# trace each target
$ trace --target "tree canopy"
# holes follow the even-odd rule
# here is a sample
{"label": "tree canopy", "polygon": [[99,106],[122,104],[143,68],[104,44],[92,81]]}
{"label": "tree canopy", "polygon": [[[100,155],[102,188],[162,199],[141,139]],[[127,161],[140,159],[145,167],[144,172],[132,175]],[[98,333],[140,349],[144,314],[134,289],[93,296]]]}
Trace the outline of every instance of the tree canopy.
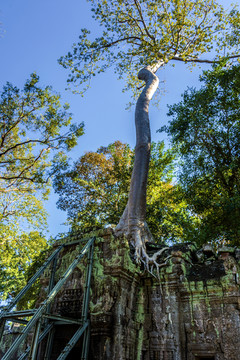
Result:
{"label": "tree canopy", "polygon": [[190,88],[184,92],[182,101],[170,107],[169,114],[171,118],[167,131],[171,138],[172,143],[177,146],[181,157],[181,170],[179,179],[186,199],[190,206],[192,212],[198,215],[201,219],[198,236],[198,240],[202,242],[211,241],[215,243],[230,243],[234,245],[240,245],[240,227],[239,223],[240,205],[240,65],[229,66],[228,62],[214,67],[211,71],[204,72],[201,78],[203,85],[200,90]]}
{"label": "tree canopy", "polygon": [[77,227],[87,231],[93,228],[98,228],[108,224],[116,224],[126,204],[133,162],[133,153],[129,146],[118,141],[106,147],[101,147],[95,152],[88,152],[82,156],[77,160],[71,169],[69,165],[63,172],[59,170],[54,179],[54,187],[60,197],[57,203],[60,209],[67,211],[68,215],[68,220],[72,227]]}
{"label": "tree canopy", "polygon": [[59,94],[54,93],[50,86],[40,87],[39,78],[36,74],[32,74],[25,84],[22,91],[8,82],[4,87],[0,99],[0,227],[1,233],[0,240],[1,244],[0,257],[1,281],[0,294],[7,289],[11,293],[24,278],[24,272],[33,259],[47,246],[46,240],[42,234],[46,224],[46,215],[43,205],[43,200],[47,198],[49,187],[49,180],[53,170],[52,163],[55,155],[55,162],[59,164],[64,157],[63,151],[69,150],[76,145],[78,137],[83,134],[83,124],[76,125],[72,123],[72,115],[68,111],[69,105],[61,105]]}
{"label": "tree canopy", "polygon": [[[149,105],[158,87],[159,80],[155,73],[169,62],[180,61],[187,63],[207,63],[220,62],[223,58],[234,59],[240,57],[239,44],[240,14],[235,6],[227,13],[215,0],[158,0],[154,1],[136,0],[89,0],[94,17],[102,29],[102,35],[94,39],[88,29],[83,29],[78,41],[73,46],[73,50],[59,60],[61,65],[70,70],[68,82],[77,90],[77,86],[85,84],[82,94],[89,85],[92,77],[113,66],[115,73],[126,80],[126,89],[131,89],[134,95],[138,96],[135,113],[136,135],[135,157],[127,205],[126,206],[115,231],[116,235],[124,235],[128,237],[135,248],[135,258],[137,262],[143,261],[148,269],[150,263],[158,267],[155,256],[150,259],[146,251],[145,242],[152,238],[146,219],[147,182],[150,158],[151,136],[148,112]],[[207,53],[211,56],[206,59],[202,56]],[[144,80],[145,86],[140,85]]]}
{"label": "tree canopy", "polygon": [[[79,158],[72,169],[68,166],[63,172],[61,171],[55,176],[54,183],[55,190],[59,194],[58,207],[68,213],[68,222],[73,229],[80,229],[85,232],[111,224],[117,224],[122,213],[127,203],[134,158],[134,153],[127,144],[117,141],[109,146],[100,148],[95,152],[89,152]],[[187,209],[187,204],[183,199],[177,186],[172,185],[175,152],[168,150],[164,150],[164,142],[152,143],[152,153],[150,165],[148,184],[147,203],[147,219],[149,227],[156,240],[161,241],[178,241],[188,239],[194,228],[195,219],[191,217]]]}
{"label": "tree canopy", "polygon": [[[103,34],[94,39],[88,29],[82,29],[78,41],[73,45],[73,49],[64,57],[60,58],[59,63],[70,70],[68,82],[74,85],[74,91],[80,85],[85,84],[84,92],[89,85],[92,77],[112,66],[117,74],[127,82],[126,89],[131,89],[135,94],[139,92],[139,82],[135,76],[141,68],[148,66],[155,72],[161,66],[171,61],[196,62],[211,62],[214,58],[228,57],[235,58],[239,57],[239,43],[240,15],[235,6],[228,13],[215,0],[157,0],[153,1],[137,0],[129,0],[125,1],[119,0],[89,0],[93,17],[100,26],[99,30]],[[212,51],[212,58],[205,59],[201,56]]]}
{"label": "tree canopy", "polygon": [[[42,89],[39,85],[39,78],[36,74],[32,74],[30,79],[26,82],[22,91],[8,83],[4,87],[1,94],[0,111],[0,193],[23,192],[31,192],[32,188],[36,187],[40,190],[47,181],[49,173],[46,171],[51,164],[49,161],[49,153],[54,150],[69,150],[77,144],[77,138],[83,134],[83,124],[76,125],[71,123],[72,115],[66,111],[69,107],[68,104],[61,106],[60,101],[60,95],[53,93],[50,87],[46,87]],[[6,209],[2,216],[5,217],[9,214]],[[65,128],[65,132],[61,131]]]}

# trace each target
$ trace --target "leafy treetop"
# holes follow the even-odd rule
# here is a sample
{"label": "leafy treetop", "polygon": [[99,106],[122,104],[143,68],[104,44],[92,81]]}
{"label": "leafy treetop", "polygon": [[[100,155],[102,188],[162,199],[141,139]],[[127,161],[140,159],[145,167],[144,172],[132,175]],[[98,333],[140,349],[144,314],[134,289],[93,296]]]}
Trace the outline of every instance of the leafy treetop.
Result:
{"label": "leafy treetop", "polygon": [[62,65],[70,70],[68,82],[76,87],[86,83],[83,93],[89,85],[92,77],[112,66],[120,78],[126,78],[127,82],[126,89],[132,89],[135,94],[138,92],[136,84],[136,74],[141,68],[149,66],[154,73],[161,66],[171,61],[196,62],[212,62],[212,60],[202,58],[202,55],[213,51],[213,58],[218,59],[222,57],[239,58],[239,44],[240,16],[239,12],[235,6],[227,13],[215,0],[157,0],[153,1],[139,0],[89,0],[93,16],[102,28],[102,35],[96,38],[92,38],[89,30],[82,29],[78,42],[73,45],[73,50],[59,60]]}

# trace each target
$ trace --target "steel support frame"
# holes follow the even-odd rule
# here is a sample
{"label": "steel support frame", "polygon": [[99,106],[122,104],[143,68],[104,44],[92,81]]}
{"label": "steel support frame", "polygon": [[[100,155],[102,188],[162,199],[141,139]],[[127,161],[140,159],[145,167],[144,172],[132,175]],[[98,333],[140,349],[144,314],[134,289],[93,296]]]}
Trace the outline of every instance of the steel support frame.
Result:
{"label": "steel support frame", "polygon": [[[94,244],[93,243],[88,254],[88,262],[86,278],[84,295],[82,313],[82,319],[83,323],[87,322],[88,320],[88,314],[90,295],[90,287],[92,271],[93,261]],[[88,357],[89,348],[90,328],[90,322],[88,322],[88,326],[84,332],[83,343],[81,358],[81,360],[86,360]]]}
{"label": "steel support frame", "polygon": [[[38,345],[40,344],[42,340],[46,337],[46,335],[53,330],[53,323],[49,324],[47,326],[39,337],[38,341]],[[24,360],[28,357],[31,347],[29,346],[25,351],[18,359],[19,360]]]}
{"label": "steel support frame", "polygon": [[30,352],[29,360],[36,360],[38,350],[39,338],[41,330],[41,318],[40,318],[37,323],[35,329],[31,347]]}
{"label": "steel support frame", "polygon": [[62,351],[60,355],[58,356],[57,360],[65,360],[77,342],[80,338],[85,332],[89,325],[89,321],[86,321],[83,326],[82,326],[78,329],[70,340]]}
{"label": "steel support frame", "polygon": [[81,319],[82,325],[76,332],[62,351],[57,360],[62,360],[66,359],[70,352],[82,335],[83,335],[83,339],[81,356],[81,360],[87,360],[88,356],[89,349],[90,327],[90,323],[88,318],[88,314],[90,294],[90,287],[92,271],[93,262],[94,242],[90,246],[88,253],[87,266],[85,282],[85,286],[84,293],[82,310]]}
{"label": "steel support frame", "polygon": [[1,342],[5,326],[6,318],[11,310],[20,300],[26,293],[34,283],[41,275],[47,267],[54,259],[64,247],[62,244],[61,246],[56,249],[33,276],[29,281],[27,284],[19,293],[9,304],[0,314],[0,342]]}
{"label": "steel support frame", "polygon": [[[92,270],[94,245],[95,237],[89,240],[80,253],[75,259],[54,287],[54,276],[50,276],[49,293],[46,299],[40,307],[34,311],[35,313],[32,318],[27,324],[21,335],[17,338],[7,352],[3,355],[2,360],[10,360],[13,354],[25,339],[30,331],[35,325],[35,333],[31,351],[30,360],[36,360],[38,345],[42,339],[43,333],[45,333],[44,338],[50,331],[50,335],[53,330],[49,330],[46,334],[44,331],[40,336],[42,318],[50,308],[52,302],[66,281],[83,257],[88,253],[88,262],[86,278],[81,321],[83,325],[79,328],[70,341],[71,343],[66,350],[65,354],[67,356],[80,337],[84,334],[82,354],[81,359],[87,359],[88,354],[89,332],[89,320],[87,319],[89,302],[91,274]],[[10,315],[10,311],[25,294],[32,285],[43,272],[50,263],[55,259],[54,268],[56,265],[56,257],[64,246],[62,245],[49,257],[43,265],[31,279],[27,285],[23,288],[17,296],[0,315],[0,342],[4,330],[5,322]],[[21,355],[19,359],[23,360],[26,358]],[[44,358],[49,359],[49,354],[48,356]],[[52,344],[47,348],[50,349]]]}

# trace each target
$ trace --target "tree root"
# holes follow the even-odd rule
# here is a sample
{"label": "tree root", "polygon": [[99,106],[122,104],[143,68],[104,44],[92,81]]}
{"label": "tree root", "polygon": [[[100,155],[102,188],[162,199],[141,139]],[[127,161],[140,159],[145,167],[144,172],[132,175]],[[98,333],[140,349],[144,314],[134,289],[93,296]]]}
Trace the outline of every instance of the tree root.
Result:
{"label": "tree root", "polygon": [[[133,247],[135,251],[134,254],[134,262],[140,265],[141,264],[143,265],[145,270],[155,277],[159,279],[160,275],[159,271],[161,267],[167,266],[168,262],[171,256],[166,257],[163,263],[159,264],[156,259],[161,256],[165,251],[169,249],[169,247],[165,247],[161,249],[155,253],[150,257],[147,253],[146,246],[146,242],[153,240],[151,233],[146,222],[139,224],[135,224],[131,226],[128,223],[128,226],[122,228],[116,227],[115,232],[116,236],[124,235],[128,238],[129,242]],[[157,276],[153,271],[156,270]]]}
{"label": "tree root", "polygon": [[[165,247],[161,249],[155,253],[151,256],[147,255],[145,244],[143,245],[135,247],[135,262],[139,264],[141,263],[144,265],[144,269],[152,275],[157,278],[160,279],[160,275],[159,271],[161,267],[167,266],[168,261],[171,257],[172,256],[165,257],[164,262],[159,264],[157,261],[157,258],[162,255],[165,251],[169,249],[169,247]],[[153,271],[156,270],[157,276]]]}

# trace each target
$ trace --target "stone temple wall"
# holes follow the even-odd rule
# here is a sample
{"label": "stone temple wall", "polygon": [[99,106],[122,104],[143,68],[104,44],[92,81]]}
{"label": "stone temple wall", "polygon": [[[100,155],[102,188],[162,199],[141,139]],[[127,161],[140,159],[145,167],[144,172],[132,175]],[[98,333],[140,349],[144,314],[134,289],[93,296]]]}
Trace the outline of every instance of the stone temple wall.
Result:
{"label": "stone temple wall", "polygon": [[[98,313],[94,307],[94,295],[91,310],[92,332],[91,359],[107,359],[178,360],[208,359],[224,360],[240,360],[240,327],[239,266],[239,252],[231,248],[222,248],[217,257],[209,245],[198,251],[192,244],[176,245],[163,253],[159,262],[164,264],[164,259],[169,258],[167,265],[163,267],[157,280],[146,272],[143,276],[136,267],[130,262],[128,246],[124,240],[116,239],[109,235],[104,237],[102,250],[99,242],[99,253],[102,267],[102,284],[104,291],[104,297],[96,296],[95,301],[101,299],[97,305]],[[100,334],[103,328],[108,330],[108,335],[103,339]],[[107,316],[104,328],[98,319],[103,319]],[[156,250],[149,247],[149,252]],[[97,351],[97,344],[102,348]]]}
{"label": "stone temple wall", "polygon": [[[161,267],[158,279],[132,263],[128,243],[124,238],[115,238],[112,229],[105,229],[98,234],[95,246],[93,272],[91,287],[90,312],[91,327],[90,360],[216,360],[240,360],[240,322],[239,271],[240,251],[232,248],[222,248],[216,255],[209,244],[199,250],[191,243],[175,245],[164,251],[157,262],[165,265]],[[82,262],[78,266],[57,298],[52,309],[53,313],[75,318],[80,317],[84,283],[83,276],[86,263]],[[64,345],[76,329],[71,325],[57,327],[51,360],[56,359]],[[81,245],[72,245],[67,248],[61,257],[56,275],[58,279],[80,251]],[[42,291],[38,300],[39,305],[44,298],[44,292],[50,275],[46,272],[42,280]],[[67,359],[80,359],[81,342],[80,341]],[[147,244],[149,255],[162,247],[152,244]],[[39,360],[43,359],[44,343],[39,354]],[[75,240],[71,237],[69,241]]]}
{"label": "stone temple wall", "polygon": [[[159,278],[155,278],[132,263],[128,244],[124,238],[115,238],[111,229],[107,229],[99,232],[95,246],[93,275],[92,279],[90,308],[91,330],[90,360],[194,360],[206,359],[225,360],[240,360],[240,324],[239,269],[240,251],[232,248],[221,248],[216,256],[210,245],[205,246],[199,250],[192,244],[183,244],[175,245],[164,251],[158,261],[163,264],[167,257],[166,266],[161,267]],[[55,302],[54,311],[65,316],[76,317],[80,315],[81,302],[83,291],[82,275],[85,267],[83,262],[74,273]],[[74,246],[62,256],[57,276],[61,275],[80,250],[80,245]],[[56,334],[56,340],[60,345],[71,332],[71,325],[68,330],[59,328]],[[148,250],[150,254],[159,249],[155,244],[148,244]],[[70,357],[74,360],[82,344],[78,344]]]}

